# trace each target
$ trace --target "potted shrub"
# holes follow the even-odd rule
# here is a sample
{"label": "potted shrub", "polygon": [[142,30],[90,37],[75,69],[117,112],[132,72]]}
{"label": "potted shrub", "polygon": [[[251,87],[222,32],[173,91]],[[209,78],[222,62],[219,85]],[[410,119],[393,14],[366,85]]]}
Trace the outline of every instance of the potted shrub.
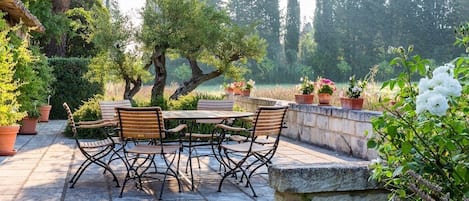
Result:
{"label": "potted shrub", "polygon": [[17,133],[19,129],[17,122],[25,116],[25,113],[18,110],[19,106],[17,100],[19,83],[14,79],[15,69],[15,62],[12,48],[9,44],[10,41],[7,35],[10,30],[5,24],[4,21],[0,21],[0,43],[0,67],[0,89],[1,93],[0,100],[0,156],[8,156],[13,155],[17,152],[14,149]]}
{"label": "potted shrub", "polygon": [[349,85],[346,92],[346,97],[341,97],[341,104],[343,109],[360,110],[362,109],[364,100],[364,99],[360,97],[365,88],[367,84],[367,80],[356,80],[355,75],[354,75],[349,78]]}
{"label": "potted shrub", "polygon": [[36,128],[37,126],[38,120],[40,116],[40,111],[35,107],[33,108],[28,110],[27,112],[27,116],[25,116],[22,120],[20,128],[18,134],[27,135],[33,135],[37,134]]}
{"label": "potted shrub", "polygon": [[39,122],[48,122],[49,120],[50,110],[51,112],[52,106],[50,104],[50,98],[51,96],[49,95],[47,100],[47,104],[41,104],[39,108],[40,115],[39,120]]}
{"label": "potted shrub", "polygon": [[35,48],[31,50],[24,47],[24,42],[19,43],[13,44],[17,50],[15,52],[16,62],[16,70],[14,78],[22,81],[22,85],[17,89],[20,93],[18,97],[17,96],[18,101],[21,105],[18,110],[27,112],[28,116],[23,119],[19,134],[37,134],[36,130],[35,130],[40,113],[37,107],[39,100],[46,100],[50,90],[51,81],[53,80],[52,71],[50,67],[47,64],[46,58]]}
{"label": "potted shrub", "polygon": [[302,82],[297,86],[298,90],[303,94],[299,94],[295,95],[295,102],[299,104],[312,104],[314,99],[314,95],[312,94],[314,90],[314,85],[316,84],[307,77],[308,76],[304,76],[300,78],[300,82]]}
{"label": "potted shrub", "polygon": [[39,110],[40,114],[39,121],[42,122],[49,122],[49,115],[52,108],[50,104],[50,99],[53,94],[52,84],[56,80],[53,74],[53,69],[48,63],[47,58],[41,53],[37,47],[31,47],[31,51],[34,57],[33,65],[33,69],[36,73],[38,79],[39,80],[35,83],[41,87],[36,88],[37,92],[37,97],[36,97],[39,101]]}
{"label": "potted shrub", "polygon": [[329,79],[320,77],[319,76],[316,82],[318,93],[319,105],[330,105],[330,103],[332,95],[336,89],[335,84],[334,82]]}

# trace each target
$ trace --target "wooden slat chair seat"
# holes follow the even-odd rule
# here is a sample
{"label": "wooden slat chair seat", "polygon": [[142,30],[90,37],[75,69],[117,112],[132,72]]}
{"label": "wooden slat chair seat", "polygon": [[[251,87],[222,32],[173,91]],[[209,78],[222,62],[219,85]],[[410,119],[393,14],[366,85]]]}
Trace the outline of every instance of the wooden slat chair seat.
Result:
{"label": "wooden slat chair seat", "polygon": [[80,147],[85,148],[97,148],[107,146],[112,146],[114,142],[111,139],[107,138],[103,140],[101,140],[90,142],[79,142],[80,146]]}
{"label": "wooden slat chair seat", "polygon": [[115,144],[113,140],[108,136],[104,140],[87,141],[83,141],[79,138],[77,130],[78,129],[101,128],[104,123],[91,124],[90,122],[83,124],[76,124],[74,120],[73,115],[67,103],[63,103],[63,106],[67,113],[69,123],[76,143],[78,147],[81,152],[86,158],[82,163],[70,180],[70,188],[73,188],[76,183],[88,166],[93,163],[104,168],[106,173],[108,170],[112,175],[117,187],[119,187],[119,183],[116,176],[113,171],[110,167],[108,163],[105,162],[105,157],[111,153],[113,153]]}
{"label": "wooden slat chair seat", "polygon": [[[124,156],[126,164],[127,172],[119,197],[122,197],[126,183],[130,180],[137,180],[136,187],[143,190],[142,177],[149,177],[147,173],[152,165],[156,168],[154,173],[159,173],[164,175],[162,182],[159,199],[162,198],[165,182],[168,175],[176,178],[179,186],[179,192],[181,192],[181,186],[177,171],[179,164],[180,154],[177,153],[181,148],[181,143],[169,144],[163,140],[171,133],[178,133],[182,134],[187,127],[184,123],[172,129],[165,129],[164,125],[164,121],[160,107],[144,107],[140,108],[122,107],[117,108],[119,131],[122,139]],[[157,155],[161,156],[166,166],[166,171],[162,172],[157,172],[155,157]],[[178,155],[177,167],[175,171],[172,166],[175,160]]]}
{"label": "wooden slat chair seat", "polygon": [[[288,107],[289,106],[260,106],[257,110],[253,120],[253,127],[249,130],[251,134],[248,141],[241,142],[237,144],[228,144],[221,140],[218,141],[218,146],[213,146],[213,150],[216,154],[216,159],[228,169],[223,175],[218,187],[218,191],[220,191],[224,180],[229,176],[235,175],[240,172],[240,182],[243,182],[244,177],[246,180],[246,187],[250,187],[255,198],[257,196],[253,186],[250,181],[251,176],[262,166],[269,164],[277,149],[279,142],[284,120]],[[246,129],[229,126],[222,124],[218,124],[214,132],[218,131],[223,135],[219,138],[223,138],[224,134],[230,131],[241,131]]]}

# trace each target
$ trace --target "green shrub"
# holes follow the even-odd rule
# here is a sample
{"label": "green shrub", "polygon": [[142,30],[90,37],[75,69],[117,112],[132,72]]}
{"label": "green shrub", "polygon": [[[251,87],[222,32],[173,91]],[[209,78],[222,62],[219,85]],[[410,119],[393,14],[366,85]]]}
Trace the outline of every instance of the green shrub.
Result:
{"label": "green shrub", "polygon": [[[374,164],[372,177],[383,183],[391,192],[391,200],[421,200],[425,194],[432,198],[427,200],[466,200],[469,196],[469,123],[468,119],[469,105],[469,69],[469,57],[458,58],[449,64],[439,67],[433,71],[426,65],[430,62],[417,55],[411,55],[412,47],[407,50],[401,47],[394,49],[398,56],[391,61],[391,65],[404,67],[404,71],[396,78],[383,83],[383,88],[388,87],[392,90],[395,87],[399,89],[396,99],[392,100],[396,103],[391,106],[390,100],[383,100],[383,106],[385,110],[382,115],[372,120],[373,127],[375,134],[368,143],[368,147],[377,149],[383,162]],[[420,80],[418,85],[410,79],[415,75],[426,76]],[[430,188],[425,184],[430,183],[438,187]]]}
{"label": "green shrub", "polygon": [[170,100],[168,104],[170,110],[196,110],[197,108],[197,104],[200,99],[217,100],[222,100],[223,96],[214,95],[206,93],[197,93],[195,94],[190,94],[185,96],[181,96],[178,100]]}
{"label": "green shrub", "polygon": [[96,94],[104,94],[104,86],[95,82],[91,82],[83,77],[83,76],[88,70],[89,59],[77,58],[49,58],[49,65],[53,66],[56,79],[56,81],[52,87],[55,93],[51,98],[51,102],[52,108],[50,116],[51,119],[66,119],[66,113],[62,107],[63,102],[67,102],[72,110],[73,111],[84,101],[92,97]]}

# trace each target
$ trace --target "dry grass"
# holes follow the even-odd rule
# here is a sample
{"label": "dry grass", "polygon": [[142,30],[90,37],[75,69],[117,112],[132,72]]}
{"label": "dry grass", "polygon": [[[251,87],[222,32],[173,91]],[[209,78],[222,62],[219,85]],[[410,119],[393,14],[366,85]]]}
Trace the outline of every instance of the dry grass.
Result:
{"label": "dry grass", "polygon": [[[281,100],[294,101],[294,95],[299,93],[298,92],[294,85],[271,85],[267,86],[260,86],[256,88],[251,92],[251,96],[256,97],[262,97],[276,99]],[[384,97],[391,97],[392,93],[388,91],[380,91],[380,85],[372,83],[367,86],[366,92],[363,94],[365,100],[364,105],[364,109],[381,111],[382,110],[377,103],[379,103],[379,100]],[[122,97],[124,87],[124,83],[115,84],[111,83],[106,85],[106,90],[105,95],[106,99],[111,100],[120,100],[124,97]],[[149,102],[151,95],[151,90],[152,86],[145,86],[139,91],[134,98],[138,102]],[[346,85],[341,85],[339,84],[336,92],[332,95],[331,105],[340,106],[340,98],[344,93],[345,95]],[[165,88],[165,96],[170,96],[172,92],[176,91],[177,84],[173,83]],[[219,90],[203,91],[197,91],[195,92],[212,93],[216,95],[224,92],[220,88]],[[317,104],[318,99],[315,95],[315,104]]]}

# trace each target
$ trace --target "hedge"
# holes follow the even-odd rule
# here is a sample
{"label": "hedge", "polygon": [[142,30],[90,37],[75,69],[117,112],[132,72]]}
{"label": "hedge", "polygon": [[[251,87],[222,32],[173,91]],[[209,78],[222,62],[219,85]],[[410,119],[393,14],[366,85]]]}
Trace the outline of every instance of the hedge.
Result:
{"label": "hedge", "polygon": [[53,67],[56,81],[52,87],[54,92],[54,93],[50,100],[52,107],[50,119],[67,119],[66,113],[62,106],[63,102],[67,102],[73,112],[85,101],[97,94],[104,94],[104,85],[92,82],[91,82],[83,77],[88,70],[89,59],[83,58],[61,58],[57,57],[48,59],[49,65]]}

